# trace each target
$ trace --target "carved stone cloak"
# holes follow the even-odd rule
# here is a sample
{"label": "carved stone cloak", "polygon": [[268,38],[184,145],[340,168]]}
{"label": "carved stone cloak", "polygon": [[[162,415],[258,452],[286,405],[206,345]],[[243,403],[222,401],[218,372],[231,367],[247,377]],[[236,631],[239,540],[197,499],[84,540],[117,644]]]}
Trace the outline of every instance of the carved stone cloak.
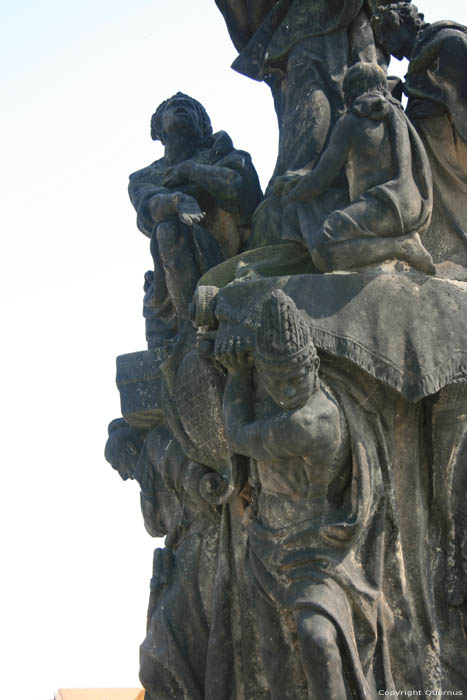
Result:
{"label": "carved stone cloak", "polygon": [[[223,14],[235,45],[241,50],[241,55],[234,61],[233,68],[253,79],[262,80],[268,71],[267,66],[280,61],[297,42],[309,37],[326,35],[349,26],[356,17],[363,6],[363,0],[279,0],[274,3],[246,1],[240,10],[237,0],[216,0],[216,3]],[[252,9],[259,4],[259,10],[255,7],[257,20],[263,18],[260,24],[252,22]],[[270,12],[266,15],[269,6]]]}
{"label": "carved stone cloak", "polygon": [[[390,474],[390,461],[385,433],[373,403],[358,389],[333,371],[332,387],[344,412],[349,429],[352,455],[351,475],[346,499],[342,507],[328,508],[308,520],[301,517],[281,528],[282,513],[290,508],[284,503],[277,515],[277,527],[270,529],[254,519],[249,529],[249,560],[256,587],[281,609],[290,610],[309,608],[321,613],[332,620],[338,632],[339,645],[343,651],[343,665],[355,697],[362,700],[375,696],[378,690],[393,690],[393,685],[386,639],[387,627],[392,625],[391,615],[383,598],[383,570],[395,566],[395,550],[397,536],[389,537],[388,532],[395,533],[394,515],[387,501],[393,492]],[[395,569],[391,574],[396,577],[401,574]]]}

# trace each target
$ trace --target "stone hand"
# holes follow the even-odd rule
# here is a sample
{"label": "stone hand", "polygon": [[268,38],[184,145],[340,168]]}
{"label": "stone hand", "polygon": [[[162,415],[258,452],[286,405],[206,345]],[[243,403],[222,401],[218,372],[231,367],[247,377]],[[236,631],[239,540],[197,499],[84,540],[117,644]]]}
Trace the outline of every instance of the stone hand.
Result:
{"label": "stone hand", "polygon": [[163,185],[169,188],[179,186],[189,178],[189,172],[192,162],[188,160],[168,168],[165,173],[163,177]]}
{"label": "stone hand", "polygon": [[247,346],[245,340],[239,336],[232,336],[223,339],[216,350],[217,359],[228,371],[231,374],[239,373],[247,371],[253,366],[254,359],[251,347]]}
{"label": "stone hand", "polygon": [[308,185],[306,174],[298,179],[291,181],[288,186],[283,190],[282,201],[283,205],[286,206],[294,202],[301,201],[312,198]]}
{"label": "stone hand", "polygon": [[273,185],[273,190],[275,195],[280,197],[284,197],[297,182],[299,176],[286,174],[275,178]]}
{"label": "stone hand", "polygon": [[296,170],[289,170],[283,175],[278,177],[274,180],[273,187],[274,193],[278,196],[285,197],[295,186],[303,176],[307,175],[310,171],[310,167],[306,167]]}
{"label": "stone hand", "polygon": [[201,211],[197,201],[191,196],[179,192],[174,195],[174,202],[176,211],[181,222],[189,226],[193,226],[195,223],[199,223],[205,216],[205,213]]}

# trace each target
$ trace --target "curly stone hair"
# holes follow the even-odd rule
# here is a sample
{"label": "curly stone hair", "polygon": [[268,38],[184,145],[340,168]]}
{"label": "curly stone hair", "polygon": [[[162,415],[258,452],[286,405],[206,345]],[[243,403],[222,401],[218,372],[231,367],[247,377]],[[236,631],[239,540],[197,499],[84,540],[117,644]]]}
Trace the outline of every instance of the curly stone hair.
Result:
{"label": "curly stone hair", "polygon": [[203,105],[195,99],[181,92],[177,93],[160,104],[151,118],[151,138],[154,140],[160,140],[163,145],[164,143],[162,121],[164,111],[166,106],[175,98],[189,100],[194,107],[198,117],[200,137],[202,141],[212,135],[212,127],[210,119]]}
{"label": "curly stone hair", "polygon": [[384,92],[387,88],[387,81],[386,76],[382,68],[378,64],[359,62],[350,67],[344,78],[343,85],[343,90],[346,104],[349,105],[359,96],[366,93],[375,91]]}
{"label": "curly stone hair", "polygon": [[272,366],[283,364],[306,364],[311,366],[317,355],[316,349],[311,339],[309,331],[304,319],[298,310],[293,300],[281,290],[277,289],[273,291],[263,304],[261,312],[261,319],[256,338],[257,352],[256,356],[259,364]]}
{"label": "curly stone hair", "polygon": [[376,40],[384,45],[384,39],[388,32],[398,31],[403,24],[408,24],[417,32],[425,27],[424,14],[419,12],[417,7],[409,2],[398,2],[387,5],[380,6],[375,12],[371,20]]}

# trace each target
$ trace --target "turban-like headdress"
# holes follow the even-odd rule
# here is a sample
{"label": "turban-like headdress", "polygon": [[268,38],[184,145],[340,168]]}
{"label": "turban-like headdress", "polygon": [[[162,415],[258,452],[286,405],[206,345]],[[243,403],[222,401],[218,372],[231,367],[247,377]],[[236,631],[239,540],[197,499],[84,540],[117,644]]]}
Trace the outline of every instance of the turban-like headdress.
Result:
{"label": "turban-like headdress", "polygon": [[316,350],[312,342],[306,322],[298,310],[293,300],[286,294],[281,289],[273,291],[263,304],[262,308],[260,325],[258,329],[256,338],[257,352],[257,360],[260,364],[269,366],[291,364],[303,364],[312,360],[316,357]]}

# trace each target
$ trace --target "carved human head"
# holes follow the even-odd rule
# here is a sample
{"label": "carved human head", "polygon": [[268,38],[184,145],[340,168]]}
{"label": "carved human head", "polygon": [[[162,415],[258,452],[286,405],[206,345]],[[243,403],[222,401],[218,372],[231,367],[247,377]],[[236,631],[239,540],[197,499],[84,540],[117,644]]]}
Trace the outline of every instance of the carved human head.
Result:
{"label": "carved human head", "polygon": [[372,24],[377,42],[381,45],[391,54],[401,61],[403,57],[410,58],[418,34],[425,25],[423,14],[419,12],[417,7],[411,3],[407,2],[400,2],[378,7],[372,18]]}
{"label": "carved human head", "polygon": [[212,128],[210,119],[205,109],[202,104],[193,98],[185,94],[179,92],[160,104],[151,119],[151,136],[153,140],[159,140],[165,145],[167,137],[171,131],[178,132],[183,131],[202,141],[207,138],[212,134]]}
{"label": "carved human head", "polygon": [[273,291],[263,304],[261,314],[261,319],[256,338],[256,365],[261,382],[275,403],[285,410],[291,410],[303,407],[307,402],[318,385],[319,359],[304,319],[298,310],[293,300],[280,289]]}
{"label": "carved human head", "polygon": [[108,427],[108,439],[105,448],[105,458],[118,473],[123,480],[134,479],[136,467],[144,442],[144,435],[142,431],[132,427],[122,418],[112,420]]}
{"label": "carved human head", "polygon": [[371,92],[384,92],[387,88],[387,80],[383,69],[376,64],[370,63],[359,62],[350,67],[345,76],[343,83],[343,89],[346,105],[351,105],[356,98],[364,94]]}

